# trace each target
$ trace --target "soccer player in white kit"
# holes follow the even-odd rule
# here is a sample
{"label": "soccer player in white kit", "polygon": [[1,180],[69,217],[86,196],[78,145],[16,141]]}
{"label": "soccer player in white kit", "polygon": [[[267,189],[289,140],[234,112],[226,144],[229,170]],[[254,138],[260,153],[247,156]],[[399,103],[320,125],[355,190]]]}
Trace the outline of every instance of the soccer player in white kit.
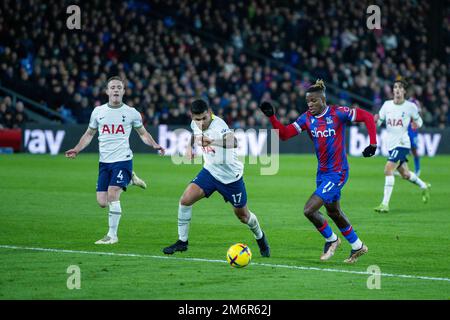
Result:
{"label": "soccer player in white kit", "polygon": [[418,112],[417,106],[412,102],[405,100],[406,86],[406,82],[401,79],[397,79],[394,83],[393,91],[394,95],[394,99],[385,101],[379,112],[375,117],[378,127],[384,122],[386,123],[389,155],[384,171],[385,177],[384,195],[382,203],[374,209],[376,212],[385,213],[389,212],[389,203],[395,182],[394,171],[397,169],[402,177],[407,180],[418,186],[422,189],[422,199],[424,203],[428,202],[430,195],[430,184],[423,181],[413,172],[408,169],[406,156],[410,153],[411,143],[408,134],[408,127],[410,123],[413,129],[421,127],[423,122]]}
{"label": "soccer player in white kit", "polygon": [[231,203],[235,214],[242,223],[246,224],[253,233],[260,250],[260,254],[264,257],[270,257],[270,248],[266,237],[260,226],[256,215],[249,210],[247,204],[247,196],[243,176],[243,164],[238,159],[236,151],[237,144],[234,134],[223,120],[213,115],[206,101],[199,99],[193,102],[190,107],[192,116],[191,128],[193,132],[191,143],[186,152],[186,156],[192,159],[193,155],[193,145],[196,144],[202,147],[203,151],[204,167],[186,188],[179,202],[178,217],[178,240],[173,244],[163,249],[164,254],[172,254],[178,251],[186,251],[188,247],[188,234],[192,213],[193,204],[217,191],[223,196],[225,201]]}
{"label": "soccer player in white kit", "polygon": [[132,169],[132,162],[133,154],[129,145],[129,137],[133,127],[143,142],[157,150],[163,156],[165,151],[152,137],[144,127],[140,113],[135,109],[123,103],[122,99],[125,92],[125,83],[118,75],[108,79],[106,93],[109,98],[109,102],[95,108],[92,112],[88,128],[75,147],[65,152],[67,158],[75,158],[79,152],[89,145],[97,131],[99,132],[99,174],[97,184],[97,201],[101,208],[109,207],[109,229],[106,236],[94,243],[97,244],[113,244],[118,242],[117,232],[122,212],[120,202],[120,196],[133,179],[136,185],[136,177]]}

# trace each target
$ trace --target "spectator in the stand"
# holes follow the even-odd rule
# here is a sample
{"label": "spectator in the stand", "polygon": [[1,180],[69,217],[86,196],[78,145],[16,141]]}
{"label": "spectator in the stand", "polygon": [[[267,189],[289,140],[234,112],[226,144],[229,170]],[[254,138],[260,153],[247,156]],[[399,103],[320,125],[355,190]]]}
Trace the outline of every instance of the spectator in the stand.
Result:
{"label": "spectator in the stand", "polygon": [[81,98],[81,95],[77,94],[79,96],[76,96],[76,100],[80,100],[80,104],[78,108],[77,110],[76,108],[77,113],[75,114],[76,120],[77,118],[78,123],[85,123],[89,122],[90,116],[92,112],[93,108],[93,107],[89,105],[89,100],[85,97]]}
{"label": "spectator in the stand", "polygon": [[23,126],[28,120],[28,118],[24,110],[24,106],[23,102],[19,101],[17,102],[16,102],[14,114],[13,125],[14,128],[19,128]]}
{"label": "spectator in the stand", "polygon": [[2,120],[2,124],[4,128],[11,129],[14,127],[14,117],[12,111],[8,110],[6,110],[6,111],[3,115]]}
{"label": "spectator in the stand", "polygon": [[2,128],[6,128],[5,118],[7,110],[7,106],[5,102],[4,101],[0,101],[0,129]]}
{"label": "spectator in the stand", "polygon": [[147,108],[144,114],[144,124],[147,125],[152,125],[157,126],[159,123],[159,119],[158,114],[155,113],[155,107],[153,104],[149,107]]}
{"label": "spectator in the stand", "polygon": [[27,122],[25,118],[24,119],[24,114],[20,113],[14,116],[13,124],[13,128],[22,128],[25,123]]}
{"label": "spectator in the stand", "polygon": [[[0,97],[0,128],[6,128],[10,129],[19,127],[19,123],[16,119],[16,114],[20,114],[23,113],[23,109],[24,107],[22,102],[18,101],[14,107],[11,97],[7,96],[5,97]],[[20,121],[20,115],[19,118]]]}
{"label": "spectator in the stand", "polygon": [[[201,96],[209,99],[214,112],[228,120],[230,126],[242,126],[243,122],[236,119],[245,115],[245,125],[267,125],[267,119],[259,117],[259,112],[250,112],[249,108],[264,97],[282,100],[286,118],[305,109],[303,90],[318,76],[331,84],[340,88],[332,94],[349,105],[357,101],[344,90],[360,95],[369,101],[366,105],[361,100],[357,103],[376,112],[388,95],[382,88],[400,74],[408,77],[422,92],[415,97],[435,116],[429,122],[424,115],[425,125],[446,126],[444,106],[448,105],[450,61],[450,7],[444,13],[441,60],[435,59],[428,52],[427,24],[423,17],[429,15],[430,5],[425,1],[404,1],[400,12],[393,1],[382,5],[392,18],[382,20],[383,30],[368,31],[364,24],[354,24],[365,16],[366,3],[352,0],[322,1],[294,1],[269,3],[259,0],[243,3],[237,0],[224,1],[207,1],[205,5],[195,5],[190,0],[168,1],[153,1],[151,13],[141,9],[127,1],[85,2],[83,12],[91,24],[80,33],[74,32],[68,36],[63,23],[57,23],[63,5],[57,2],[48,3],[46,8],[31,4],[31,0],[0,2],[0,9],[7,28],[0,39],[0,46],[5,48],[0,54],[0,80],[2,84],[56,110],[61,110],[61,104],[71,110],[78,122],[88,122],[87,112],[100,103],[104,83],[110,74],[117,73],[129,80],[127,94],[130,103],[143,113],[148,124],[183,122],[188,115],[183,100]],[[47,24],[35,24],[32,19],[44,16]],[[31,62],[31,69],[21,65],[22,58]],[[194,32],[180,27],[187,26],[193,27]],[[22,45],[26,33],[28,46]],[[319,25],[312,23],[319,20],[327,22]],[[202,37],[198,36],[195,30],[202,31]],[[100,14],[109,19],[97,19]]]}

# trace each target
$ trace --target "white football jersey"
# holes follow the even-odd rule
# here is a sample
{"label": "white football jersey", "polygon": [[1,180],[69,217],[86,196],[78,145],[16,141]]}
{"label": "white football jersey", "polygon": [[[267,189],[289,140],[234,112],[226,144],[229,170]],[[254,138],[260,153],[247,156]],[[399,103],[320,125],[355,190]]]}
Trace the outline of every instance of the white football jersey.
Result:
{"label": "white football jersey", "polygon": [[134,157],[129,145],[129,138],[132,128],[137,128],[143,126],[141,114],[135,109],[123,103],[121,107],[113,108],[107,104],[105,104],[94,108],[90,118],[89,127],[98,130],[99,151],[100,155],[100,162],[109,163],[130,160]]}
{"label": "white football jersey", "polygon": [[416,104],[406,100],[401,104],[396,104],[391,100],[384,101],[384,103],[379,112],[379,116],[378,125],[385,121],[388,135],[388,151],[398,147],[410,148],[411,146],[408,134],[408,126],[412,119],[417,123],[419,127],[422,126],[423,122],[418,112]]}
{"label": "white football jersey", "polygon": [[[239,180],[243,174],[244,165],[238,158],[236,148],[226,148],[215,146],[209,146],[203,149],[204,168],[210,172],[213,177],[224,184],[228,184]],[[209,127],[204,132],[199,128],[193,120],[191,123],[191,129],[193,130],[194,136],[206,136],[214,140],[219,140],[221,141],[226,134],[231,132],[228,126],[223,120],[218,117],[213,115],[212,121]]]}

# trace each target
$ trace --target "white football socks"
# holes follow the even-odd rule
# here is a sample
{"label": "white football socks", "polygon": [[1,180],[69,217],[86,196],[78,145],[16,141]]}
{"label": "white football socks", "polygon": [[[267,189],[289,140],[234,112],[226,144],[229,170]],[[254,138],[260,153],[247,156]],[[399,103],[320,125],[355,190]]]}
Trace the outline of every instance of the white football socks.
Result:
{"label": "white football socks", "polygon": [[259,222],[256,216],[256,215],[251,212],[249,212],[250,216],[247,223],[248,226],[253,233],[256,239],[261,239],[263,235],[262,231],[260,227]]}
{"label": "white football socks", "polygon": [[178,232],[179,240],[186,242],[188,239],[189,226],[190,224],[192,213],[192,206],[186,206],[179,204],[178,217]]}
{"label": "white football socks", "polygon": [[410,172],[410,176],[408,180],[413,183],[417,185],[422,189],[426,189],[427,187],[425,183],[425,182],[422,181],[414,172]]}
{"label": "white football socks", "polygon": [[395,181],[395,179],[393,175],[389,176],[385,176],[384,197],[382,203],[384,205],[388,206],[389,204]]}
{"label": "white football socks", "polygon": [[337,235],[333,232],[331,236],[328,238],[326,238],[326,242],[333,242],[337,240]]}
{"label": "white football socks", "polygon": [[112,238],[117,238],[117,234],[119,223],[121,217],[122,209],[121,211],[120,201],[114,201],[109,203],[109,230],[107,235]]}
{"label": "white football socks", "polygon": [[351,246],[353,250],[357,250],[361,249],[363,245],[362,241],[358,238],[355,242],[351,243]]}

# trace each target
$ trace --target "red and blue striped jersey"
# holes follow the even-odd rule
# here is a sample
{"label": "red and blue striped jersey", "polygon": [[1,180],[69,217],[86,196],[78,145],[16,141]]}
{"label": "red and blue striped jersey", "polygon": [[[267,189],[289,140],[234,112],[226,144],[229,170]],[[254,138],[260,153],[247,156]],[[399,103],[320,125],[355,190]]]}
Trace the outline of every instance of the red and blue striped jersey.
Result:
{"label": "red and blue striped jersey", "polygon": [[356,110],[351,108],[340,106],[327,106],[323,113],[315,117],[308,111],[302,114],[293,124],[299,132],[306,131],[309,135],[314,144],[316,154],[318,161],[318,170],[324,172],[339,172],[344,170],[348,170],[348,164],[345,145],[345,130],[347,121],[354,121],[356,117]]}

